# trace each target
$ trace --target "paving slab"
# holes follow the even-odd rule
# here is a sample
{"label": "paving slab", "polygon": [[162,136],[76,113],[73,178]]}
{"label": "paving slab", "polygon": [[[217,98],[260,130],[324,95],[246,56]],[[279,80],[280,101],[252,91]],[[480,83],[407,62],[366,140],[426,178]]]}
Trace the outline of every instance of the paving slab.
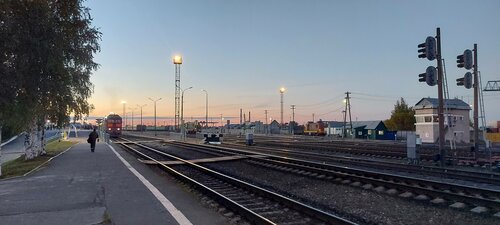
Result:
{"label": "paving slab", "polygon": [[[44,168],[26,177],[12,179],[0,181],[0,225],[7,224],[97,224],[103,222],[104,218],[109,218],[112,224],[179,224],[155,196],[124,164],[105,143],[97,143],[96,152],[91,153],[89,145],[85,143],[79,143],[62,155],[53,160]],[[221,215],[201,205],[196,196],[187,192],[172,179],[165,175],[159,174],[146,165],[139,163],[135,157],[115,146],[116,151],[134,168],[148,180],[176,206],[179,211],[185,214],[192,224],[227,224],[228,220]]]}

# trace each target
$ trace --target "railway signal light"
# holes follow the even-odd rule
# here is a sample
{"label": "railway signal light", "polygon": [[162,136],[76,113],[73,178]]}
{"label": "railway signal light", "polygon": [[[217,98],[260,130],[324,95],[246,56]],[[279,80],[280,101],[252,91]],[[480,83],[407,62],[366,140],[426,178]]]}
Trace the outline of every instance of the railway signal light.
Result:
{"label": "railway signal light", "polygon": [[430,86],[435,86],[437,83],[437,71],[435,67],[431,66],[429,66],[426,70],[426,72],[421,74],[419,74],[419,82],[425,82]]}
{"label": "railway signal light", "polygon": [[472,88],[473,84],[472,73],[468,72],[463,76],[465,77],[456,79],[457,83],[457,86],[463,86],[468,89]]}
{"label": "railway signal light", "polygon": [[421,58],[427,58],[427,59],[432,61],[432,60],[436,59],[436,40],[434,37],[428,36],[430,37],[427,37],[425,42],[418,45],[418,53],[419,53],[418,57]]}
{"label": "railway signal light", "polygon": [[464,66],[464,55],[458,55],[457,58],[457,62],[456,60],[457,64],[458,69],[459,68],[463,68]]}
{"label": "railway signal light", "polygon": [[473,55],[471,50],[467,49],[468,50],[465,50],[463,54],[457,56],[457,67],[460,68],[464,68],[468,70],[472,69],[473,65]]}

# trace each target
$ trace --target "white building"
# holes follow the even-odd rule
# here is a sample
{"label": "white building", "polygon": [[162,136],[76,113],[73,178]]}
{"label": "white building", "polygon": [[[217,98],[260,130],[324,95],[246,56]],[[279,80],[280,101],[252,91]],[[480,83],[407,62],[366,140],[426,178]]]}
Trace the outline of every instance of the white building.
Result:
{"label": "white building", "polygon": [[[447,99],[444,101],[445,135],[445,140],[464,143],[470,143],[470,121],[469,112],[471,109],[469,105],[460,99]],[[416,134],[418,134],[424,143],[437,143],[439,136],[438,109],[438,98],[423,98],[414,106],[416,122]]]}

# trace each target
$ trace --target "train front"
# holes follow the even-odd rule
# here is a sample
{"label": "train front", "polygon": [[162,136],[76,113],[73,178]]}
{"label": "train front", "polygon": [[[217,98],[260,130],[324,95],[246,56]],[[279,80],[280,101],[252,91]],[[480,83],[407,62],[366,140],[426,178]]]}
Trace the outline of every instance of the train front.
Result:
{"label": "train front", "polygon": [[115,114],[111,114],[106,117],[106,134],[107,132],[110,136],[111,137],[117,137],[121,135],[122,133],[122,119],[119,115]]}

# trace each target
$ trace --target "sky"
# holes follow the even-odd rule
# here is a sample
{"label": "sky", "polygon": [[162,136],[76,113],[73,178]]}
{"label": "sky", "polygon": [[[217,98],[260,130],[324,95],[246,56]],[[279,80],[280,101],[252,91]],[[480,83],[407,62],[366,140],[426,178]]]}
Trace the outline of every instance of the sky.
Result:
{"label": "sky", "polygon": [[[206,96],[202,89],[208,91],[209,117],[214,121],[230,119],[232,123],[239,123],[240,107],[253,120],[265,120],[265,109],[269,118],[280,120],[280,88],[285,86],[284,101],[284,120],[289,121],[292,116],[291,105],[296,105],[295,120],[301,123],[312,120],[313,114],[316,120],[343,120],[345,92],[351,92],[352,120],[388,120],[396,102],[401,96],[410,105],[414,105],[423,97],[437,97],[437,87],[418,82],[418,75],[437,62],[418,58],[417,47],[428,36],[435,36],[437,27],[441,28],[442,53],[445,63],[450,98],[457,97],[473,105],[473,91],[457,85],[455,79],[462,77],[468,71],[456,67],[456,56],[478,44],[478,66],[482,76],[483,88],[489,80],[500,80],[500,22],[500,1],[426,1],[336,1],[330,0],[304,1],[290,0],[252,1],[214,0],[210,1],[124,0],[87,0],[84,5],[90,8],[94,26],[102,32],[101,51],[95,55],[95,61],[101,65],[91,78],[95,91],[89,100],[95,107],[90,116],[104,116],[112,112],[123,114],[122,101],[126,101],[126,111],[138,118],[140,110],[131,108],[143,105],[143,117],[154,116],[153,103],[147,98],[162,98],[157,104],[157,115],[164,119],[160,124],[172,124],[174,112],[175,76],[172,56],[182,54],[181,77],[181,88],[194,87],[184,93],[184,116],[185,120],[205,118]],[[486,120],[500,120],[500,92],[484,92]]]}

